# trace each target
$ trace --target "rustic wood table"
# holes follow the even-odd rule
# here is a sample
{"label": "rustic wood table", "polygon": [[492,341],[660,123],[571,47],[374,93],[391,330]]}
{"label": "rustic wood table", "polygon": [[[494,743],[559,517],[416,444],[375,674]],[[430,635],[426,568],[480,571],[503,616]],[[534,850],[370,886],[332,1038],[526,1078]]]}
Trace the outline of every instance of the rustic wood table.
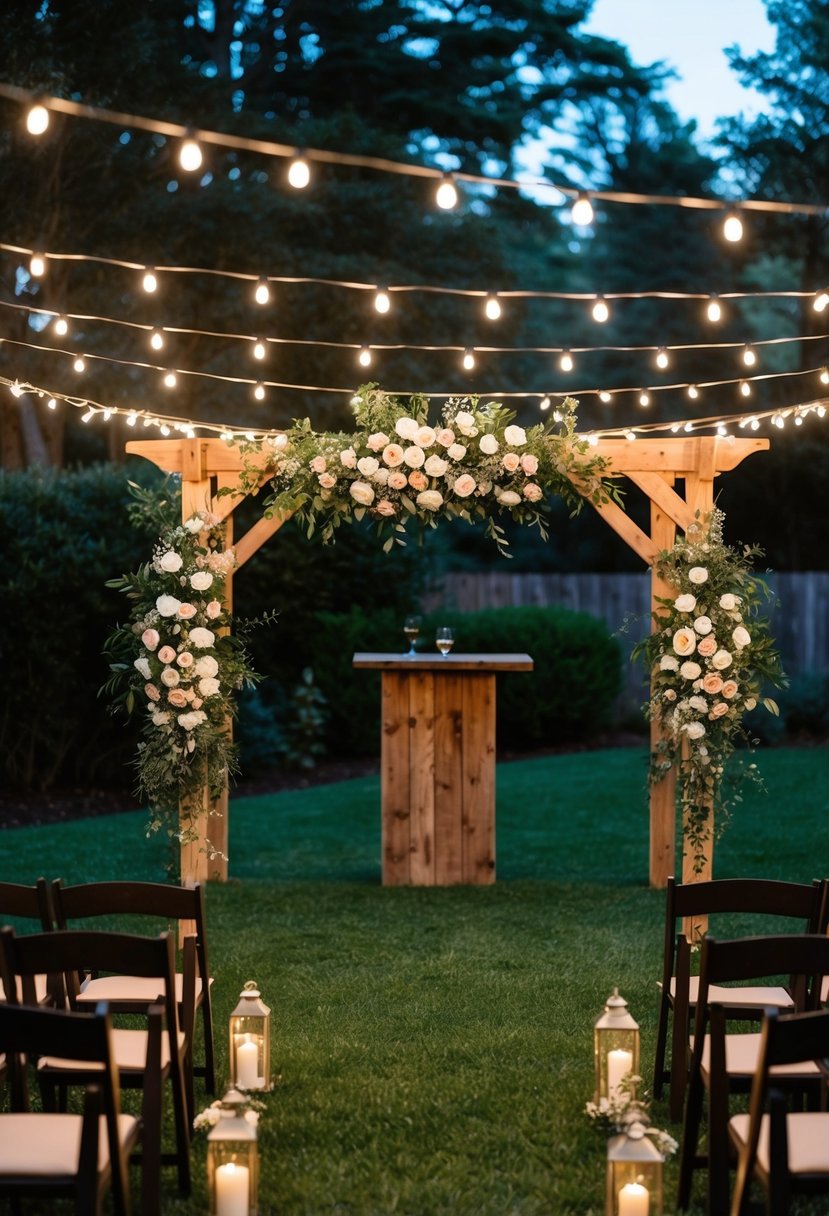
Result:
{"label": "rustic wood table", "polygon": [[495,881],[495,737],[496,673],[532,671],[534,662],[528,654],[420,654],[412,656],[366,652],[354,654],[353,667],[382,671],[381,795],[382,807],[382,881],[384,885],[414,885],[489,884]]}

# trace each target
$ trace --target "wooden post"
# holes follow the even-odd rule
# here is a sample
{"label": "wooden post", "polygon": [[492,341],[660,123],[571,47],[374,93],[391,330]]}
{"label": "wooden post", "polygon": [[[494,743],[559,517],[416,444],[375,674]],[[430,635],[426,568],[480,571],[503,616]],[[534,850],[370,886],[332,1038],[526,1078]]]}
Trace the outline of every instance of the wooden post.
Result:
{"label": "wooden post", "polygon": [[[676,796],[677,771],[672,767],[660,781],[652,784],[650,794],[650,827],[649,880],[652,887],[660,889],[667,887],[667,879],[675,874]],[[659,550],[668,550],[674,545],[676,534],[676,523],[652,498],[651,503],[651,537]],[[675,589],[658,577],[654,570],[652,577],[651,596],[651,612],[656,613],[659,607],[656,599],[676,595]],[[650,720],[650,744],[652,752],[665,736],[658,721]],[[668,485],[673,485],[673,477],[667,473],[664,477]]]}

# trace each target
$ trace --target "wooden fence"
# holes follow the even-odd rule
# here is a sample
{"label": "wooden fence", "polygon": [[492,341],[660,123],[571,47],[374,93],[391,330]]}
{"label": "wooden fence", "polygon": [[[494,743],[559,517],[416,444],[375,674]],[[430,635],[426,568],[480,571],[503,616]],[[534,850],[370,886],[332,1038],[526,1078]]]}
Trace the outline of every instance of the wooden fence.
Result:
{"label": "wooden fence", "polygon": [[[649,630],[650,573],[603,574],[507,573],[509,572],[450,573],[423,604],[430,611],[444,607],[467,611],[508,606],[557,604],[601,618],[620,642],[625,659],[625,682],[619,710],[626,712],[641,704],[646,696],[646,675],[639,663],[635,664],[627,658],[634,644]],[[768,612],[775,640],[788,676],[829,670],[829,572],[796,572],[763,575],[773,593]]]}

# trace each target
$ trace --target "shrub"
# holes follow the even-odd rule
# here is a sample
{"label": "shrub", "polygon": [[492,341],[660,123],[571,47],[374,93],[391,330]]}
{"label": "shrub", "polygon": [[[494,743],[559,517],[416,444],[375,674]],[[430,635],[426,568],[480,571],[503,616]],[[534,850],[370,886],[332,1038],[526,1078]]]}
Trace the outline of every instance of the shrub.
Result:
{"label": "shrub", "polygon": [[804,734],[822,738],[829,732],[829,674],[816,672],[804,672],[792,678],[788,687],[780,695],[781,714],[785,721],[786,729],[792,735]]}

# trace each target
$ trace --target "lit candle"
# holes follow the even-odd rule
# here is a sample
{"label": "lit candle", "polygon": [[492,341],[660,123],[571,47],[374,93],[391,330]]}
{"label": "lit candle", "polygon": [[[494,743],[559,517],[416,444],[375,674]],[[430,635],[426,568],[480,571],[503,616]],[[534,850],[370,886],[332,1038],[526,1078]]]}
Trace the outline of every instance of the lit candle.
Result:
{"label": "lit candle", "polygon": [[646,1187],[639,1183],[634,1182],[627,1184],[620,1189],[618,1196],[618,1216],[648,1216],[649,1210],[649,1193]]}
{"label": "lit candle", "polygon": [[216,1195],[216,1216],[249,1216],[249,1168],[231,1162],[217,1168],[215,1177]]}
{"label": "lit candle", "polygon": [[236,1084],[243,1089],[261,1088],[258,1077],[258,1045],[248,1037],[245,1041],[239,1044],[236,1051]]}
{"label": "lit candle", "polygon": [[621,1080],[632,1071],[633,1063],[633,1055],[631,1051],[620,1049],[609,1050],[607,1057],[608,1073],[608,1098],[611,1100],[619,1095],[619,1088]]}

